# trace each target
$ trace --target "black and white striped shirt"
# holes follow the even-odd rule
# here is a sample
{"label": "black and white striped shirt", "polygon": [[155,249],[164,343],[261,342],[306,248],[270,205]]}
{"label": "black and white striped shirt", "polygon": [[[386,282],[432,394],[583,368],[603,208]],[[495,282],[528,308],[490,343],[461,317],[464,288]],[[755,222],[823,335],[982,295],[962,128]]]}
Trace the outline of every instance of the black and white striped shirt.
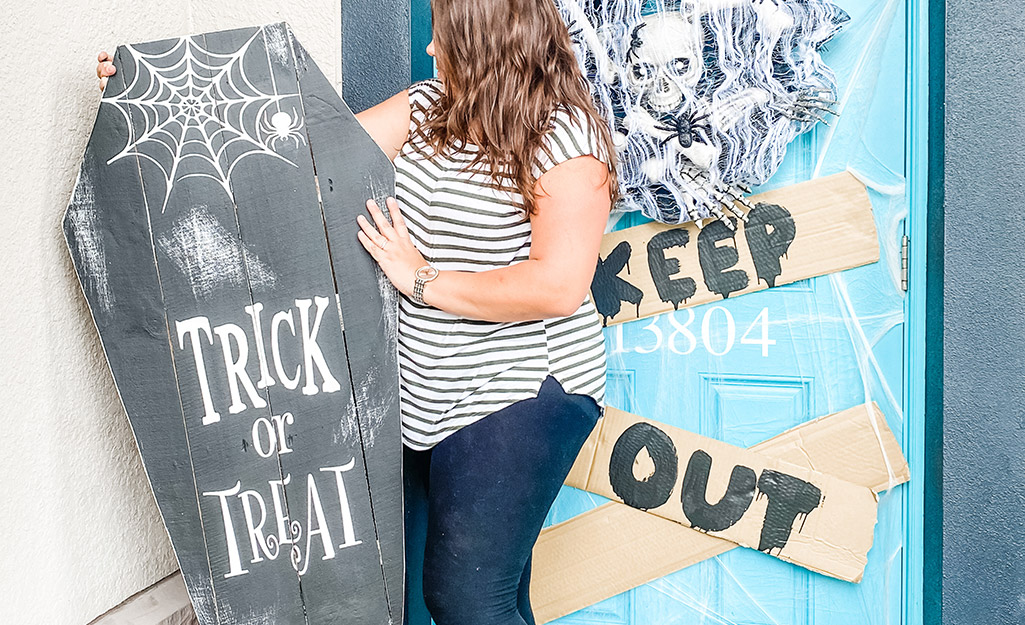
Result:
{"label": "black and white striped shirt", "polygon": [[[400,401],[404,444],[414,449],[428,449],[453,432],[519,400],[535,397],[544,379],[551,373],[568,393],[586,394],[604,406],[606,363],[601,321],[588,295],[573,316],[543,320],[503,323],[462,318],[402,296],[399,308]],[[477,146],[465,146],[469,153],[436,153],[421,141],[414,147],[413,131],[442,93],[442,84],[434,78],[411,86],[409,92],[412,114],[409,138],[396,159],[396,193],[413,242],[431,264],[440,270],[481,271],[506,266],[529,259],[532,225],[519,205],[520,194],[499,188],[490,174],[464,170]],[[590,154],[603,158],[597,140],[568,111],[554,114],[552,128],[547,137],[553,158],[538,154],[537,176],[569,158]]]}

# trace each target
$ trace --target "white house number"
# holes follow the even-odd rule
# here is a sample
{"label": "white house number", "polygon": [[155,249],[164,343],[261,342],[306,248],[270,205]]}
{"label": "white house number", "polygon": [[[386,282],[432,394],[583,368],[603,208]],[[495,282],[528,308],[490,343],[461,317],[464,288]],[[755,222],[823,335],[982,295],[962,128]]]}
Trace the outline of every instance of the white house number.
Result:
{"label": "white house number", "polygon": [[[626,346],[624,341],[623,324],[614,326],[610,339],[612,355],[628,353],[649,354],[667,347],[673,353],[679,355],[690,355],[700,345],[713,356],[726,356],[736,346],[736,322],[731,312],[722,306],[714,306],[705,311],[698,328],[695,323],[696,319],[694,309],[688,308],[654,316],[640,329],[650,334],[650,341],[643,345]],[[769,345],[776,345],[776,340],[769,338],[769,308],[763,308],[739,339],[740,345],[760,345],[762,357],[769,357]],[[671,330],[664,327],[663,317],[668,317]]]}

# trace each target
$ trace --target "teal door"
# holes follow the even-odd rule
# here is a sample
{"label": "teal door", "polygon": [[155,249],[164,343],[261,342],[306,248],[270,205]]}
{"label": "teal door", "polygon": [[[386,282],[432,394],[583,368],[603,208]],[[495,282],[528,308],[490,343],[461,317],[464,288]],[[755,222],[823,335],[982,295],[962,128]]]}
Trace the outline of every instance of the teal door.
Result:
{"label": "teal door", "polygon": [[[905,107],[910,81],[904,0],[838,0],[852,19],[822,54],[837,76],[840,89],[839,118],[795,140],[780,171],[761,190],[777,188],[850,169],[868,186],[879,236],[880,263],[605,329],[609,365],[608,403],[624,410],[744,447],[760,442],[807,420],[872,401],[879,404],[898,440],[907,441],[904,397],[906,297],[901,280],[901,245],[910,208],[905,184],[911,133]],[[863,582],[856,585],[813,573],[751,549],[736,549],[557,620],[560,625],[690,625],[702,623],[729,625],[891,625],[903,623],[910,583],[905,569],[918,518],[907,519],[909,488],[906,484],[881,495],[879,519]],[[561,522],[605,502],[600,497],[565,487],[549,516],[548,524]],[[643,222],[638,214],[621,217],[617,230]]]}
{"label": "teal door", "polygon": [[[874,542],[862,583],[854,584],[819,575],[754,550],[739,548],[556,620],[558,625],[920,625],[921,510],[921,333],[922,299],[914,278],[924,273],[922,249],[911,245],[911,291],[908,297],[901,285],[901,243],[907,233],[923,236],[924,198],[924,81],[927,59],[921,53],[928,27],[920,0],[835,0],[852,18],[822,54],[836,74],[840,90],[839,117],[796,139],[777,174],[756,193],[851,169],[868,187],[879,237],[881,260],[876,264],[606,329],[609,362],[608,403],[621,409],[746,447],[813,418],[872,401],[878,403],[911,464],[912,482],[881,494]],[[415,78],[433,75],[432,60],[421,52],[430,39],[429,0],[412,0],[412,65]],[[565,487],[551,510],[546,524],[556,524],[606,502],[602,497]],[[646,220],[635,213],[619,218],[615,230],[637,225]]]}

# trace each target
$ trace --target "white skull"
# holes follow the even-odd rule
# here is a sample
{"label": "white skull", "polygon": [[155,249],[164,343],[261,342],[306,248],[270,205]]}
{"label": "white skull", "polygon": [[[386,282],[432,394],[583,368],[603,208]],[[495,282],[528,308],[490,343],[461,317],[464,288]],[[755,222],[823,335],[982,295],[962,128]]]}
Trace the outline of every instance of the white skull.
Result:
{"label": "white skull", "polygon": [[627,82],[638,103],[656,118],[663,113],[677,111],[682,105],[686,96],[691,93],[701,77],[703,69],[701,51],[702,42],[700,26],[693,18],[689,19],[679,12],[667,12],[648,16],[631,31],[627,61]]}

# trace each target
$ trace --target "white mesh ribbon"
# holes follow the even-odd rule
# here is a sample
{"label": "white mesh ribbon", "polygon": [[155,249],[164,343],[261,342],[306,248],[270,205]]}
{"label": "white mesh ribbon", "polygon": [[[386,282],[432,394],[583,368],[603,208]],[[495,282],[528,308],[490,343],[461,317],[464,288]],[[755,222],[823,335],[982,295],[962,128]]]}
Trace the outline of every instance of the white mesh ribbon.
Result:
{"label": "white mesh ribbon", "polygon": [[618,210],[639,210],[653,219],[672,224],[717,217],[733,227],[732,217],[744,217],[746,187],[766,182],[779,166],[792,139],[829,115],[837,94],[835,77],[819,56],[819,50],[849,18],[845,12],[826,0],[682,0],[555,0],[569,27],[575,50],[600,112],[608,119],[617,148],[622,197]]}

